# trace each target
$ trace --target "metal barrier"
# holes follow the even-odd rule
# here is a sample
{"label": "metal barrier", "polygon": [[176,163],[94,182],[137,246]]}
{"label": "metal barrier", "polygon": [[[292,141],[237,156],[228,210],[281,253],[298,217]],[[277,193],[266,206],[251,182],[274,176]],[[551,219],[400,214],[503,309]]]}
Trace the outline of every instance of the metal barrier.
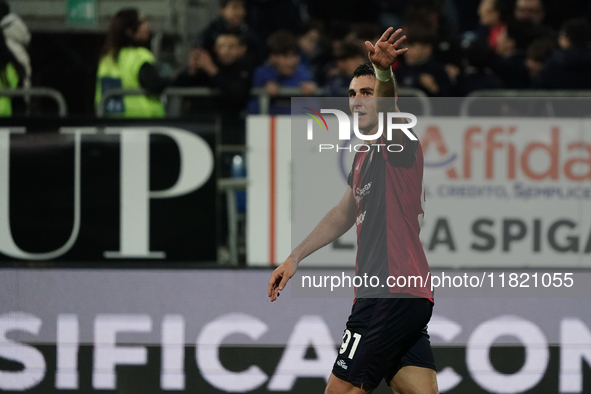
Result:
{"label": "metal barrier", "polygon": [[[161,100],[166,107],[171,97],[199,97],[216,96],[220,94],[220,90],[202,87],[184,88],[172,87],[164,90],[160,97]],[[97,117],[101,118],[105,116],[104,106],[106,101],[110,98],[117,96],[140,95],[149,95],[150,93],[144,89],[112,89],[104,93],[96,107],[96,113]],[[428,97],[422,90],[411,88],[400,88],[396,90],[399,97],[413,97],[417,98],[423,107],[423,115],[428,116],[432,113],[432,108]],[[271,100],[271,96],[267,92],[265,88],[253,88],[250,92],[251,95],[259,99],[259,114],[268,114]],[[277,97],[299,97],[303,96],[301,88],[288,88],[284,87],[279,89]],[[317,89],[314,94],[315,97],[321,97],[325,95],[326,91],[322,89]],[[174,110],[166,113],[169,115],[179,116],[178,111]]]}
{"label": "metal barrier", "polygon": [[472,92],[466,97],[463,100],[460,107],[460,115],[465,117],[470,116],[469,112],[470,106],[473,102],[481,98],[492,98],[496,97],[501,98],[550,98],[566,98],[587,97],[591,97],[591,90],[501,90],[480,90]]}
{"label": "metal barrier", "polygon": [[[422,90],[411,88],[398,88],[397,93],[399,97],[414,97],[419,99],[423,107],[423,114],[427,116],[431,114],[431,104],[426,94]],[[250,92],[252,96],[258,97],[259,105],[259,114],[268,114],[270,105],[271,97],[267,92],[265,88],[253,88]],[[278,90],[276,97],[299,97],[303,96],[301,88],[289,88],[283,87]],[[320,88],[315,91],[313,96],[318,97],[326,96],[326,91]]]}
{"label": "metal barrier", "polygon": [[23,97],[27,101],[29,101],[30,97],[47,97],[53,99],[57,103],[58,107],[58,112],[60,117],[66,117],[68,113],[67,105],[65,100],[60,92],[54,89],[42,87],[31,87],[29,88],[22,88],[8,89],[4,88],[0,89],[0,97]]}

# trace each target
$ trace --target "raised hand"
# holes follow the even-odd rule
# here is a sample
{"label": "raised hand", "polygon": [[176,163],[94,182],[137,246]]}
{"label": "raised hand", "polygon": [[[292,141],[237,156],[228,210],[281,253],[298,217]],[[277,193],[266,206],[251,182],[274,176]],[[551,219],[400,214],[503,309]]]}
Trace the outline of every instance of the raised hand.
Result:
{"label": "raised hand", "polygon": [[382,35],[375,45],[368,41],[364,42],[368,52],[369,60],[374,64],[377,69],[386,70],[396,61],[397,57],[405,53],[408,49],[407,48],[397,49],[406,38],[405,34],[398,38],[402,32],[402,29],[399,29],[394,32],[394,28],[390,27]]}

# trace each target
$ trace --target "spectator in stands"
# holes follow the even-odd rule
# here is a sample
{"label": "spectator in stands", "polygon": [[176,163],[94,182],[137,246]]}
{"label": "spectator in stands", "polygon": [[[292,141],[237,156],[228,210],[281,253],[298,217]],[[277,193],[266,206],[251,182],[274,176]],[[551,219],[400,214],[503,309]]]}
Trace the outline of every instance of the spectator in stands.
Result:
{"label": "spectator in stands", "polygon": [[547,60],[551,57],[556,48],[556,41],[548,37],[542,37],[533,41],[526,50],[526,65],[531,81],[535,80],[537,76],[542,69]]}
{"label": "spectator in stands", "polygon": [[215,43],[221,32],[232,31],[244,38],[248,48],[248,56],[252,56],[252,61],[258,64],[263,60],[264,55],[261,42],[257,35],[250,29],[246,22],[247,11],[246,7],[245,0],[220,0],[219,17],[210,23],[202,32],[194,46],[203,48],[213,55]]}
{"label": "spectator in stands", "polygon": [[481,39],[477,41],[466,42],[466,46],[462,49],[462,69],[455,82],[454,89],[455,95],[462,97],[467,95],[476,90],[491,89],[500,89],[502,86],[500,79],[493,73],[490,67],[493,55],[492,51],[487,43]]}
{"label": "spectator in stands", "polygon": [[214,57],[210,56],[208,52],[201,48],[194,48],[190,54],[189,65],[186,71],[180,74],[175,83],[176,86],[187,87],[207,87],[221,90],[221,96],[216,99],[211,97],[190,99],[183,102],[183,113],[205,113],[218,112],[222,114],[222,144],[244,144],[244,119],[242,115],[246,107],[252,78],[252,65],[249,58],[245,56],[247,49],[245,38],[234,31],[234,30],[220,32],[214,47]]}
{"label": "spectator in stands", "polygon": [[494,51],[496,49],[498,38],[505,26],[508,18],[507,15],[506,6],[503,0],[482,0],[478,9],[478,13],[480,18],[480,23],[485,29],[480,35],[484,35],[488,43]]}
{"label": "spectator in stands", "polygon": [[408,50],[404,55],[404,63],[399,64],[394,71],[399,86],[415,88],[425,91],[430,96],[445,97],[450,94],[450,83],[449,78],[442,64],[434,58],[433,54],[435,42],[435,38],[430,31],[417,28],[416,29],[407,31],[407,38],[406,43]]}
{"label": "spectator in stands", "polygon": [[119,11],[111,22],[107,35],[106,41],[102,51],[97,73],[96,96],[96,103],[100,102],[102,95],[109,90],[117,88],[130,89],[144,88],[154,95],[149,96],[133,95],[122,97],[113,97],[105,103],[105,112],[110,115],[137,118],[165,117],[165,110],[156,95],[161,93],[169,82],[160,76],[154,64],[155,58],[151,51],[145,47],[150,40],[150,31],[149,24],[137,9],[130,8]]}
{"label": "spectator in stands", "polygon": [[560,47],[546,63],[533,82],[533,86],[537,88],[548,89],[591,89],[591,50],[589,46],[590,32],[589,23],[584,19],[572,19],[564,23],[559,33],[559,38],[558,42]]}
{"label": "spectator in stands", "polygon": [[[309,69],[300,62],[299,49],[295,38],[289,31],[279,31],[272,34],[269,38],[267,44],[269,52],[268,62],[255,70],[253,82],[253,87],[264,87],[269,95],[273,97],[277,96],[280,88],[285,87],[301,88],[302,94],[307,96],[313,95],[317,88]],[[290,100],[277,98],[271,105],[269,111],[272,114],[290,114]],[[249,103],[248,109],[250,113],[259,113],[258,101],[254,98]]]}
{"label": "spectator in stands", "polygon": [[332,97],[344,97],[348,95],[349,86],[353,73],[357,67],[367,62],[367,50],[362,50],[356,43],[346,42],[335,52],[336,63],[336,67],[331,71],[326,84],[326,95]]}
{"label": "spectator in stands", "polygon": [[[0,88],[5,89],[16,88],[22,80],[26,74],[25,70],[9,48],[4,37],[2,32],[0,32]],[[0,117],[9,117],[13,115],[11,99],[8,97],[0,97]]]}
{"label": "spectator in stands", "polygon": [[533,26],[529,23],[513,21],[505,26],[498,37],[496,49],[497,56],[495,60],[492,64],[492,69],[499,77],[503,83],[504,88],[509,89],[521,89],[529,87],[529,77],[525,62],[525,50],[530,43],[535,39],[537,34]]}
{"label": "spectator in stands", "polygon": [[29,54],[27,49],[31,39],[31,35],[27,27],[20,17],[10,11],[9,5],[4,1],[0,1],[0,26],[5,38],[7,46],[13,54],[17,62],[21,65],[24,72],[21,85],[26,88],[31,86],[31,79],[32,71]]}
{"label": "spectator in stands", "polygon": [[297,39],[300,50],[301,63],[309,68],[312,74],[316,80],[321,79],[324,65],[330,58],[330,43],[323,35],[323,26],[321,22],[315,21],[310,21],[310,22],[303,24]]}
{"label": "spectator in stands", "polygon": [[519,21],[532,23],[531,24],[540,26],[543,22],[545,17],[545,9],[542,0],[517,0],[515,4],[514,15],[515,19]]}

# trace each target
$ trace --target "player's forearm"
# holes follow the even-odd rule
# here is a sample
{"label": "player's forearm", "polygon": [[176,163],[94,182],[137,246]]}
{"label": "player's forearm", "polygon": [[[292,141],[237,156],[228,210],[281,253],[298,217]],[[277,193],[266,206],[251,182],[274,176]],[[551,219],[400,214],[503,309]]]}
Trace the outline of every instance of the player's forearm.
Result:
{"label": "player's forearm", "polygon": [[381,81],[376,78],[376,81],[374,89],[374,97],[390,97],[394,98],[396,94],[396,84],[395,79],[393,74],[391,79],[387,81]]}
{"label": "player's forearm", "polygon": [[297,264],[306,257],[313,253],[324,246],[332,242],[349,230],[354,223],[355,219],[354,215],[348,215],[336,206],[325,216],[305,240],[295,248],[291,255],[292,261]]}

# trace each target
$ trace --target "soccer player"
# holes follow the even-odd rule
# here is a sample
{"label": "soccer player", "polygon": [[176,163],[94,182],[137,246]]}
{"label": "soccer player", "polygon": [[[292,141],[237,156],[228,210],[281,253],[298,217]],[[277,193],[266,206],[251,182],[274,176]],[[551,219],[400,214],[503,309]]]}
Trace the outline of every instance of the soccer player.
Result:
{"label": "soccer player", "polygon": [[[425,276],[430,272],[419,238],[424,206],[423,169],[423,155],[419,140],[412,140],[400,130],[395,130],[390,141],[383,136],[377,141],[367,141],[369,150],[356,153],[348,180],[348,187],[341,201],[326,215],[312,232],[272,274],[268,284],[268,296],[275,301],[302,259],[341,236],[357,222],[358,251],[356,265],[358,275],[364,272],[378,276],[383,284],[388,276]],[[400,287],[385,287],[387,293],[377,294],[374,289],[356,288],[356,298],[346,326],[342,344],[324,393],[369,393],[384,379],[397,394],[434,394],[438,393],[434,361],[426,328],[432,314],[433,300],[429,286],[404,286]],[[361,65],[355,72],[349,86],[349,104],[352,113],[358,113],[360,130],[366,135],[375,134],[379,126],[378,112],[399,112],[394,102],[396,85],[390,67],[406,49],[397,49],[405,38],[400,28],[395,33],[390,27],[375,44],[365,43],[372,64]],[[378,144],[391,144],[403,145],[402,152],[391,152]],[[378,102],[374,97],[392,97]]]}

